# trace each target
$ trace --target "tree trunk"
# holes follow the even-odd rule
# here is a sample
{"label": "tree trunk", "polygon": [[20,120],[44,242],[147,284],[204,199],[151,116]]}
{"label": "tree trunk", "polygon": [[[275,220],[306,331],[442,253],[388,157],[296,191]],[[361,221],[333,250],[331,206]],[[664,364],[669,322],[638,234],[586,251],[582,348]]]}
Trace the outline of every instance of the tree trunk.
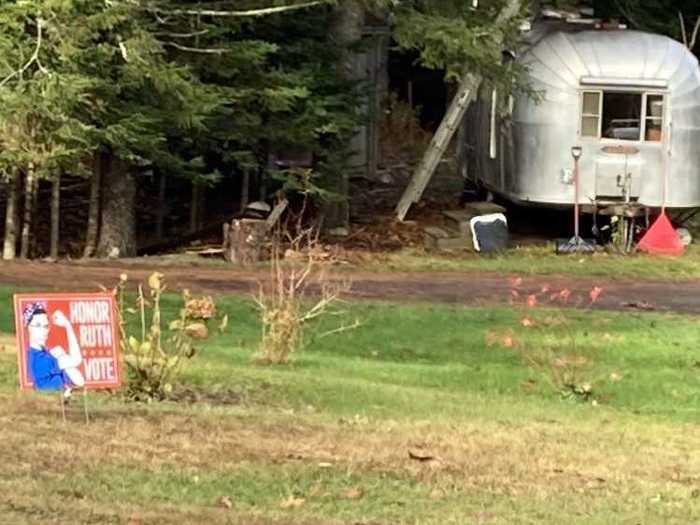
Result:
{"label": "tree trunk", "polygon": [[158,242],[163,241],[163,235],[164,223],[166,212],[166,189],[167,179],[165,174],[159,174],[159,189],[156,222],[156,238]]}
{"label": "tree trunk", "polygon": [[51,231],[50,256],[53,260],[58,259],[59,249],[59,234],[60,212],[60,192],[61,174],[59,170],[52,181],[51,214]]}
{"label": "tree trunk", "polygon": [[189,232],[194,233],[199,230],[200,222],[200,206],[201,202],[202,188],[199,184],[193,183],[192,186],[191,202],[190,207],[190,215]]}
{"label": "tree trunk", "polygon": [[10,260],[14,259],[16,255],[16,242],[18,227],[17,205],[19,192],[18,187],[20,182],[19,175],[15,170],[11,179],[8,183],[7,204],[5,222],[5,232],[3,250],[3,260]]}
{"label": "tree trunk", "polygon": [[[357,80],[361,75],[356,54],[348,47],[361,39],[365,18],[365,10],[360,0],[344,0],[335,8],[329,30],[334,36],[336,43],[343,49],[337,65],[337,75],[341,80],[352,81]],[[349,190],[349,175],[347,170],[342,170],[329,176],[327,189],[335,194],[337,198],[327,201],[324,206],[323,213],[323,225],[325,230],[336,230],[341,233],[349,227],[349,206],[348,202]]]}
{"label": "tree trunk", "polygon": [[241,181],[241,192],[239,209],[239,213],[244,213],[246,208],[249,203],[250,193],[250,170],[244,168]]}
{"label": "tree trunk", "polygon": [[101,226],[97,251],[97,255],[101,257],[130,257],[136,255],[135,222],[135,206],[136,186],[134,178],[125,162],[115,156],[109,156],[105,162],[102,180],[103,199],[101,214]]}
{"label": "tree trunk", "polygon": [[36,192],[36,181],[34,167],[33,163],[29,163],[26,175],[24,217],[22,226],[21,237],[20,258],[25,259],[29,257],[30,251],[30,240],[34,206],[34,196]]}
{"label": "tree trunk", "polygon": [[100,200],[101,180],[103,157],[100,153],[95,153],[93,157],[93,172],[90,184],[90,190],[86,242],[83,254],[84,258],[92,257],[95,253],[97,244],[99,227]]}
{"label": "tree trunk", "polygon": [[261,261],[262,246],[265,240],[268,229],[267,221],[252,219],[242,219],[240,220],[233,220],[231,224],[226,223],[223,227],[223,255],[226,260],[235,264],[247,265]]}

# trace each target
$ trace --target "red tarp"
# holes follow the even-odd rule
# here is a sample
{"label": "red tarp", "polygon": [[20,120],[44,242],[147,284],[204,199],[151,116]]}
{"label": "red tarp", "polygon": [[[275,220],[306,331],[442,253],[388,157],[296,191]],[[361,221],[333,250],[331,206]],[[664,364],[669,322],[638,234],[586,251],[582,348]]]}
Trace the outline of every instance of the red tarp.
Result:
{"label": "red tarp", "polygon": [[676,232],[666,214],[662,213],[651,226],[639,242],[637,246],[639,250],[658,255],[682,255],[684,248]]}

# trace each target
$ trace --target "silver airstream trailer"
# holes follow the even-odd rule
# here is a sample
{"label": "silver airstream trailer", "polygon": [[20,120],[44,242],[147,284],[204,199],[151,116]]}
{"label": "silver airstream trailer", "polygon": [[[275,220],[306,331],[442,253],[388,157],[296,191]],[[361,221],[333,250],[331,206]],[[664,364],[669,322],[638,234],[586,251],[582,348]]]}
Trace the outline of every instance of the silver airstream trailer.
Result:
{"label": "silver airstream trailer", "polygon": [[517,202],[544,205],[571,206],[574,202],[572,147],[580,146],[579,204],[600,205],[623,202],[649,207],[665,206],[679,208],[700,206],[700,72],[697,59],[681,44],[664,36],[624,30],[606,31],[585,30],[580,32],[557,32],[547,35],[532,46],[518,60],[528,67],[533,89],[541,93],[539,102],[523,95],[509,101],[498,100],[498,92],[486,93],[467,118],[467,137],[472,137],[469,172],[489,189]]}

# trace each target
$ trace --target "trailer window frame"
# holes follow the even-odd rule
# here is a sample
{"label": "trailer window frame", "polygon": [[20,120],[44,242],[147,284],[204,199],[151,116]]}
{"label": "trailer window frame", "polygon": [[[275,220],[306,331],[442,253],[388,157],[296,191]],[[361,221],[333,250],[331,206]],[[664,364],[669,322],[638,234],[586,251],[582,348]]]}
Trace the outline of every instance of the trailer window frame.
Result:
{"label": "trailer window frame", "polygon": [[[666,138],[665,125],[667,121],[668,107],[668,91],[657,89],[643,89],[621,86],[586,86],[579,89],[579,109],[578,136],[583,141],[593,141],[613,143],[630,143],[656,145],[662,144]],[[603,111],[604,107],[604,98],[606,93],[615,93],[635,95],[641,95],[639,133],[637,139],[629,139],[604,137],[602,128],[604,117]],[[651,140],[647,138],[647,125],[649,120],[660,121],[661,134],[658,140]],[[662,105],[661,117],[655,117],[650,114],[649,97],[661,97]],[[598,96],[597,113],[585,112],[585,97],[592,94]],[[584,134],[584,120],[597,118],[597,130],[596,135]]]}

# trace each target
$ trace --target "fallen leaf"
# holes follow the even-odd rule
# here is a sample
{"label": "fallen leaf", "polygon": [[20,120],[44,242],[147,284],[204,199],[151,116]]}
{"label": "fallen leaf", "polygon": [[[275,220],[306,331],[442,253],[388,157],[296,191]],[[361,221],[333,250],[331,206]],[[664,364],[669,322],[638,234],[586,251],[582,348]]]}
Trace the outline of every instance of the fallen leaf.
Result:
{"label": "fallen leaf", "polygon": [[515,346],[515,342],[512,336],[509,335],[505,335],[502,341],[503,345],[504,346],[508,348],[512,348]]}
{"label": "fallen leaf", "polygon": [[520,277],[516,277],[518,278],[509,278],[509,283],[512,288],[515,288],[519,287],[522,283],[522,278]]}
{"label": "fallen leaf", "polygon": [[536,295],[532,294],[530,294],[527,298],[527,304],[529,307],[533,307],[537,305],[537,299]]}
{"label": "fallen leaf", "polygon": [[280,503],[280,507],[285,509],[294,508],[298,508],[302,506],[305,502],[305,498],[298,497],[291,495]]}
{"label": "fallen leaf", "polygon": [[233,503],[230,497],[226,496],[222,496],[217,502],[217,506],[221,507],[222,508],[230,509],[233,507]]}
{"label": "fallen leaf", "polygon": [[525,327],[531,327],[535,325],[535,323],[532,319],[528,317],[523,317],[525,318],[521,319],[521,325]]}
{"label": "fallen leaf", "polygon": [[408,452],[409,458],[415,460],[423,462],[428,461],[434,460],[435,456],[426,452],[409,450]]}
{"label": "fallen leaf", "polygon": [[345,492],[344,496],[348,499],[353,499],[353,500],[362,498],[364,494],[364,490],[362,488],[358,487],[354,487]]}
{"label": "fallen leaf", "polygon": [[597,301],[598,298],[602,292],[602,288],[598,287],[599,286],[594,286],[589,293],[590,302],[591,304]]}

